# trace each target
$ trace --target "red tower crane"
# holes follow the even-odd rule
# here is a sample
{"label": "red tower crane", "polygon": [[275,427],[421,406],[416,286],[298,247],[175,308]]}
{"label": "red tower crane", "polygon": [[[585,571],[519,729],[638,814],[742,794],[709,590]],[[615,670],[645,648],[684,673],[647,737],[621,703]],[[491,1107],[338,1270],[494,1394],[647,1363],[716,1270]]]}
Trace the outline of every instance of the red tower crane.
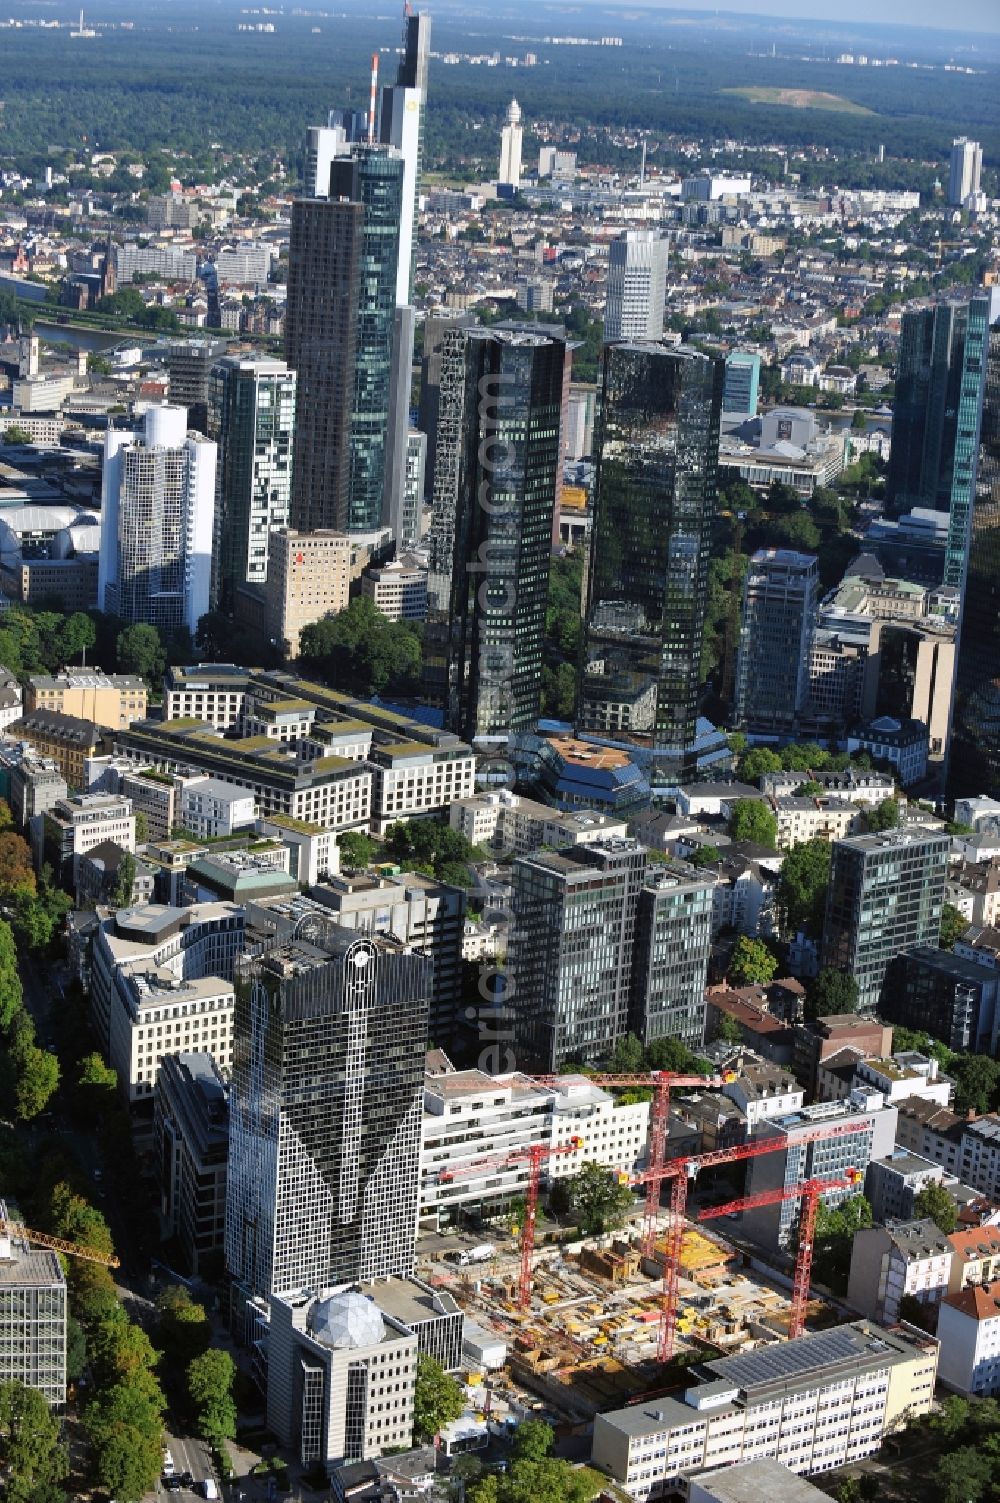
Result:
{"label": "red tower crane", "polygon": [[[662,1308],[658,1347],[658,1360],[664,1364],[672,1358],[677,1317],[679,1270],[689,1182],[704,1168],[751,1159],[785,1148],[787,1140],[781,1135],[695,1156],[670,1160],[657,1169],[653,1165],[636,1175],[625,1177],[631,1185],[648,1184],[650,1178],[670,1180],[670,1225],[666,1235],[663,1281]],[[870,1124],[862,1120],[818,1127],[795,1137],[796,1144],[853,1134],[870,1130]]]}
{"label": "red tower crane", "polygon": [[[688,1087],[717,1088],[736,1078],[735,1072],[706,1076],[661,1070],[646,1072],[589,1074],[585,1077],[595,1085],[619,1089],[630,1088],[651,1089],[653,1093],[650,1116],[649,1148],[647,1177],[643,1181],[646,1187],[646,1201],[642,1245],[644,1256],[651,1257],[655,1248],[656,1225],[660,1202],[660,1191],[663,1175],[655,1172],[664,1169],[669,1118],[671,1089]],[[532,1080],[547,1087],[565,1081],[567,1076],[533,1075]]]}
{"label": "red tower crane", "polygon": [[563,1155],[577,1151],[584,1146],[584,1139],[575,1135],[564,1144],[533,1144],[498,1155],[474,1160],[457,1170],[442,1170],[438,1177],[440,1183],[446,1183],[487,1168],[506,1168],[520,1162],[528,1162],[529,1176],[525,1196],[525,1214],[521,1234],[521,1259],[518,1308],[525,1311],[530,1302],[538,1195],[543,1162],[550,1157]]}
{"label": "red tower crane", "polygon": [[862,1177],[857,1169],[849,1169],[844,1177],[833,1179],[811,1179],[794,1186],[775,1188],[700,1211],[695,1219],[704,1221],[758,1207],[771,1205],[794,1199],[803,1200],[798,1235],[798,1246],[794,1269],[789,1336],[793,1338],[803,1335],[809,1295],[818,1203],[824,1192],[845,1189],[856,1189]]}

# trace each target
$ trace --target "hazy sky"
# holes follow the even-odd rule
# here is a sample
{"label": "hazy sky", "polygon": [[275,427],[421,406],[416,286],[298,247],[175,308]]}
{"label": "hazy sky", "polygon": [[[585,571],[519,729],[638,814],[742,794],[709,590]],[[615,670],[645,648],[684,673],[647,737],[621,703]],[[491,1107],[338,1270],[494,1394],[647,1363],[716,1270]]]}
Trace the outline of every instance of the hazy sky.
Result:
{"label": "hazy sky", "polygon": [[945,5],[939,0],[718,0],[675,0],[684,9],[721,10],[788,16],[801,20],[813,18],[923,25],[944,29],[951,27],[972,31],[1000,33],[1000,0],[949,0]]}

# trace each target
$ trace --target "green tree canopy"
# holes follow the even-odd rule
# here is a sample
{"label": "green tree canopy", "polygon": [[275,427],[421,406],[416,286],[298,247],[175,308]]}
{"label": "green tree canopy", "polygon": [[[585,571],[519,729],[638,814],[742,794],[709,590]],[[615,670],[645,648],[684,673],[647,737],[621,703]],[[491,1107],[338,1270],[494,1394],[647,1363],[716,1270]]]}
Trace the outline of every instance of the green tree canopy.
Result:
{"label": "green tree canopy", "polygon": [[954,1231],[957,1220],[957,1210],[955,1202],[944,1186],[934,1181],[929,1181],[914,1198],[913,1213],[914,1218],[931,1218],[945,1236],[950,1235]]}
{"label": "green tree canopy", "polygon": [[414,1399],[414,1443],[432,1439],[443,1426],[459,1418],[464,1409],[464,1400],[461,1388],[457,1381],[448,1374],[437,1360],[424,1353],[418,1357]]}
{"label": "green tree canopy", "polygon": [[525,1420],[520,1423],[515,1432],[511,1450],[515,1459],[539,1460],[549,1455],[554,1443],[554,1430],[546,1422],[537,1420]]}
{"label": "green tree canopy", "polygon": [[352,601],[346,610],[307,625],[300,636],[300,660],[305,668],[317,671],[337,689],[366,697],[377,694],[414,692],[419,685],[422,666],[421,636],[411,623],[390,621],[369,599],[361,597]]}
{"label": "green tree canopy", "polygon": [[733,984],[739,986],[759,984],[767,986],[774,978],[778,969],[778,960],[764,941],[739,935],[733,949],[727,973],[728,980]]}
{"label": "green tree canopy", "polygon": [[729,834],[733,840],[750,842],[773,849],[777,839],[777,821],[775,815],[762,800],[738,800],[733,807],[729,822]]}
{"label": "green tree canopy", "polygon": [[956,942],[964,935],[969,926],[968,922],[953,904],[945,902],[943,906],[940,931],[939,944],[940,948],[949,951],[953,950]]}
{"label": "green tree canopy", "polygon": [[[39,1391],[15,1381],[0,1383],[0,1464],[4,1472],[4,1497],[11,1503],[35,1503],[45,1489],[53,1489],[68,1473],[67,1451],[60,1443],[60,1423]],[[45,1496],[62,1497],[62,1493],[57,1490]]]}
{"label": "green tree canopy", "polygon": [[137,867],[135,859],[131,852],[126,851],[121,858],[111,898],[111,906],[118,908],[127,908],[133,900]]}
{"label": "green tree canopy", "polygon": [[854,978],[832,967],[824,967],[808,986],[805,1010],[806,1019],[811,1020],[820,1017],[856,1012],[858,999],[858,987]]}
{"label": "green tree canopy", "polygon": [[898,801],[894,798],[887,798],[875,808],[868,811],[866,818],[866,824],[869,832],[876,833],[898,828],[900,807]]}
{"label": "green tree canopy", "polygon": [[186,1385],[188,1401],[195,1416],[199,1434],[213,1446],[218,1447],[231,1439],[235,1439],[237,1414],[233,1394],[233,1384],[236,1372],[235,1364],[228,1352],[218,1348],[211,1348],[191,1360],[186,1371]]}
{"label": "green tree canopy", "polygon": [[158,688],[166,665],[166,654],[158,631],[152,625],[136,624],[125,628],[117,637],[117,660],[120,671],[142,677],[151,688]]}
{"label": "green tree canopy", "polygon": [[596,1163],[586,1162],[568,1181],[571,1209],[584,1236],[591,1236],[611,1231],[622,1225],[634,1202],[633,1191],[626,1185],[620,1184],[614,1172]]}
{"label": "green tree canopy", "polygon": [[189,1364],[208,1349],[211,1339],[211,1329],[205,1307],[193,1300],[183,1285],[170,1285],[157,1296],[156,1304],[158,1315],[157,1338],[163,1350],[166,1361],[172,1371],[187,1371]]}
{"label": "green tree canopy", "polygon": [[813,1267],[816,1280],[827,1285],[836,1293],[846,1292],[854,1238],[858,1230],[871,1227],[873,1220],[871,1206],[864,1196],[858,1195],[831,1209],[821,1200],[817,1208]]}
{"label": "green tree canopy", "polygon": [[809,937],[817,940],[821,937],[833,847],[828,840],[818,837],[793,847],[786,853],[779,878],[777,896],[784,932],[790,936],[801,930]]}
{"label": "green tree canopy", "polygon": [[358,831],[345,831],[338,836],[337,840],[342,868],[363,871],[369,867],[375,855],[375,844],[369,837]]}
{"label": "green tree canopy", "polygon": [[972,1110],[979,1114],[990,1112],[1000,1106],[1000,1062],[983,1055],[971,1055],[955,1058],[949,1068],[956,1083],[955,1109],[959,1114]]}
{"label": "green tree canopy", "polygon": [[782,771],[782,759],[775,751],[766,747],[756,746],[749,749],[742,758],[739,765],[739,775],[745,781],[751,783],[757,782],[764,774]]}
{"label": "green tree canopy", "polygon": [[23,996],[17,960],[17,952],[11,927],[7,922],[0,920],[0,1029],[5,1033],[9,1030],[16,1016],[23,1010]]}

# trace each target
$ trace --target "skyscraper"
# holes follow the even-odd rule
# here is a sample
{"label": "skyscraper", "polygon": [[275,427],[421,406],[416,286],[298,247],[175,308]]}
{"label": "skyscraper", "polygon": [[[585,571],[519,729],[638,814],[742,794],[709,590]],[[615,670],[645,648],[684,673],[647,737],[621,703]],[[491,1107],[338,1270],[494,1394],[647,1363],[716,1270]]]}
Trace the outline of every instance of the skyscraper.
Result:
{"label": "skyscraper", "polygon": [[[560,459],[560,431],[567,347],[560,337],[510,330],[464,332],[464,368],[453,395],[460,398],[457,491],[452,514],[434,518],[437,531],[432,550],[433,608],[448,626],[447,720],[450,728],[467,739],[505,739],[511,731],[532,727],[539,713],[543,638],[554,510]],[[438,481],[445,480],[439,455]]]}
{"label": "skyscraper", "polygon": [[282,360],[246,359],[232,355],[217,362],[210,376],[209,433],[218,445],[214,562],[217,574],[212,592],[221,610],[232,610],[234,590],[242,584],[265,585],[267,578],[271,530],[288,526],[291,495],[292,451],[295,416],[295,375]]}
{"label": "skyscraper", "polygon": [[962,207],[968,198],[979,193],[982,167],[982,149],[980,143],[961,137],[953,141],[950,161],[948,202],[951,207]]}
{"label": "skyscraper", "polygon": [[217,450],[214,442],[188,431],[186,410],[171,405],[147,409],[142,433],[110,429],[105,435],[98,590],[98,607],[130,624],[147,623],[169,632],[185,627],[193,634],[210,604]]}
{"label": "skyscraper", "polygon": [[641,340],[658,340],[662,337],[668,260],[668,240],[656,230],[627,230],[610,243],[609,252],[604,337],[606,342]]}
{"label": "skyscraper", "polygon": [[296,938],[237,964],[225,1253],[229,1271],[250,1293],[263,1297],[412,1273],[418,1194],[424,1060],[433,965],[426,957],[393,940],[364,936],[322,920],[304,920]]}
{"label": "skyscraper", "polygon": [[523,857],[514,862],[512,912],[508,962],[508,991],[514,1019],[515,1057],[547,1072],[556,1072],[565,1061],[594,1061],[604,1058],[629,1030],[633,949],[639,898],[646,871],[646,851],[638,841],[618,839]]}
{"label": "skyscraper", "polygon": [[518,188],[521,181],[523,133],[521,123],[521,109],[516,99],[513,99],[508,109],[506,123],[501,132],[500,165],[498,183],[504,186]]}
{"label": "skyscraper", "polygon": [[985,346],[984,377],[978,459],[975,469],[975,497],[968,520],[968,540],[965,548],[966,566],[959,632],[949,761],[948,790],[952,796],[981,794],[1000,798],[1000,316],[991,325]]}
{"label": "skyscraper", "polygon": [[852,837],[834,842],[821,949],[821,963],[852,975],[858,986],[858,1011],[872,1013],[878,1009],[888,966],[908,945],[938,945],[951,837],[919,829]]}
{"label": "skyscraper", "polygon": [[785,549],[760,549],[751,557],[744,581],[739,649],[737,663],[735,716],[738,726],[770,733],[795,733],[798,714],[806,704],[809,686],[809,660],[818,587],[817,557]]}
{"label": "skyscraper", "polygon": [[306,532],[321,528],[345,529],[348,515],[351,421],[361,270],[363,214],[361,204],[313,198],[296,200],[292,205],[285,340],[286,359],[297,377],[297,409],[294,442],[291,520],[295,527]]}
{"label": "skyscraper", "polygon": [[723,413],[750,417],[755,417],[757,413],[761,357],[756,353],[733,351],[726,359],[726,368],[723,401]]}
{"label": "skyscraper", "polygon": [[675,777],[689,763],[696,734],[712,523],[716,508],[719,429],[724,362],[690,349],[648,342],[607,346],[605,350],[596,467],[596,487],[577,728],[644,751],[654,776]]}
{"label": "skyscraper", "polygon": [[172,406],[186,408],[188,416],[187,421],[190,429],[208,436],[208,408],[210,375],[213,365],[226,351],[226,341],[219,339],[200,338],[178,341],[168,347],[167,366],[169,378],[169,399]]}
{"label": "skyscraper", "polygon": [[705,986],[712,939],[714,877],[708,877],[681,862],[650,865],[640,894],[634,947],[631,962],[630,1030],[646,1045],[660,1038],[674,1038],[696,1050],[705,1040]]}
{"label": "skyscraper", "polygon": [[413,266],[416,247],[419,189],[423,155],[423,117],[427,99],[428,69],[432,18],[425,14],[411,13],[408,8],[404,18],[403,51],[398,65],[396,83],[381,90],[379,140],[399,150],[403,163],[403,176],[400,221],[400,241],[397,271],[396,303],[401,307],[411,302]]}

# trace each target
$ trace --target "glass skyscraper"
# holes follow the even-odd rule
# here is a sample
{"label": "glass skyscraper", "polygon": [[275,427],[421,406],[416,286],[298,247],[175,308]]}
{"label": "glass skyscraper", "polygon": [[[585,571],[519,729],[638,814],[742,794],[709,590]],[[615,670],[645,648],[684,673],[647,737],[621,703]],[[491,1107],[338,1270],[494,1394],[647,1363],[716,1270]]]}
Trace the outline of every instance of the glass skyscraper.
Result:
{"label": "glass skyscraper", "polygon": [[808,670],[818,588],[817,557],[787,549],[760,549],[751,557],[744,582],[736,682],[736,725],[761,732],[794,734],[808,693]]}
{"label": "glass skyscraper", "polygon": [[263,1297],[412,1273],[417,1212],[424,1069],[434,962],[391,939],[363,936],[330,922],[306,919],[294,939],[237,963],[225,1245],[228,1271],[249,1293]]}
{"label": "glass skyscraper", "polygon": [[691,760],[696,734],[712,523],[716,511],[718,449],[724,361],[686,348],[646,342],[608,346],[605,351],[597,443],[597,474],[578,721],[580,731],[645,751],[654,776],[676,777]]}
{"label": "glass skyscraper", "polygon": [[218,445],[216,492],[213,598],[222,610],[232,610],[234,590],[242,584],[266,585],[271,530],[288,526],[291,492],[296,376],[282,361],[270,359],[245,359],[235,356],[219,360],[211,371],[209,401],[209,435]]}
{"label": "glass skyscraper", "polygon": [[996,319],[984,342],[984,382],[974,500],[968,519],[967,559],[959,635],[949,763],[948,791],[952,795],[984,795],[1000,798],[1000,319]]}
{"label": "glass skyscraper", "polygon": [[543,641],[555,503],[560,459],[560,427],[566,359],[565,340],[548,335],[506,330],[466,331],[463,371],[452,395],[461,412],[457,422],[458,458],[455,505],[435,518],[432,571],[435,614],[447,613],[447,715],[449,727],[468,740],[504,739],[513,731],[532,728],[539,714]]}

